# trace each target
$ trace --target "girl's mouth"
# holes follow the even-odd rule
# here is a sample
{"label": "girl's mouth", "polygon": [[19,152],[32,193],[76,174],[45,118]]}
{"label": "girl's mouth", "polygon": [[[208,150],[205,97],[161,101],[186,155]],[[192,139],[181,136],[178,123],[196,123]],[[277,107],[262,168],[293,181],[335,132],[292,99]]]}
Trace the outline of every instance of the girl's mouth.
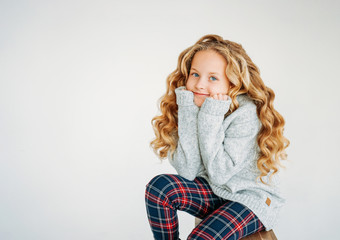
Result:
{"label": "girl's mouth", "polygon": [[209,96],[209,94],[200,93],[194,92],[192,92],[196,95]]}

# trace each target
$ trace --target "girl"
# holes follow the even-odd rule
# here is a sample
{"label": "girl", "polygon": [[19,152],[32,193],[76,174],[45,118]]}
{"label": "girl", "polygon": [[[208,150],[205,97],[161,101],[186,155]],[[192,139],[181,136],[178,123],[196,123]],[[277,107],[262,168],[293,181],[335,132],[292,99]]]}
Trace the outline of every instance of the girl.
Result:
{"label": "girl", "polygon": [[280,160],[286,158],[285,150],[290,142],[283,136],[284,118],[273,108],[274,92],[265,86],[260,76],[259,70],[239,44],[226,40],[216,35],[205,35],[192,46],[183,51],[179,56],[177,69],[167,77],[167,90],[160,103],[162,115],[154,117],[152,121],[156,137],[151,143],[156,154],[162,159],[167,157],[179,175],[162,174],[153,178],[146,186],[145,199],[149,223],[155,239],[179,239],[177,210],[185,211],[194,216],[204,220],[194,228],[187,239],[238,239],[262,230],[270,230],[275,224],[284,201],[279,191],[277,173],[280,166]]}

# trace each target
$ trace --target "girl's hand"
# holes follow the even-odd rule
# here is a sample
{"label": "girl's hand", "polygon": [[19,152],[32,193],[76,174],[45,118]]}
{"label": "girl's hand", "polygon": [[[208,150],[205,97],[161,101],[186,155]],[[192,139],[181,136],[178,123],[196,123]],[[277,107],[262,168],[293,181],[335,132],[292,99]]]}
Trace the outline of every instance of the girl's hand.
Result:
{"label": "girl's hand", "polygon": [[229,96],[228,95],[219,93],[220,94],[216,94],[209,96],[212,97],[213,99],[220,100],[224,100],[224,101],[228,100]]}

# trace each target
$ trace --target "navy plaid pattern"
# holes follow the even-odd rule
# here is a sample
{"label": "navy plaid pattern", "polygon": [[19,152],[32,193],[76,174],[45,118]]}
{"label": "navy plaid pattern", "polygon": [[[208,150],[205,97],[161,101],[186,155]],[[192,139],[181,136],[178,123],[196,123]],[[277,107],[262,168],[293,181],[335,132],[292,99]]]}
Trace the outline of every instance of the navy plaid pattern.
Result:
{"label": "navy plaid pattern", "polygon": [[213,193],[207,181],[203,177],[198,177],[191,181],[178,175],[172,174],[161,174],[153,178],[146,186],[145,199],[147,214],[149,222],[153,235],[156,240],[175,240],[179,239],[177,210],[184,211],[196,217],[203,219],[201,223],[195,227],[187,239],[200,239],[204,240],[219,239],[227,240],[231,239],[236,240],[259,231],[264,230],[264,226],[251,210],[239,203],[226,200],[219,197]]}

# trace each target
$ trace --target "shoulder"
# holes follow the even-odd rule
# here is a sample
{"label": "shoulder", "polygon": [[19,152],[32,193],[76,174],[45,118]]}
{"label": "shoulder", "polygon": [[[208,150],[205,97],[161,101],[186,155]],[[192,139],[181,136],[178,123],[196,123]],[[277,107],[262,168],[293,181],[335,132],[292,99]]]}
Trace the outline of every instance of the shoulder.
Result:
{"label": "shoulder", "polygon": [[250,131],[254,132],[259,131],[262,125],[260,119],[258,117],[257,112],[257,108],[253,100],[246,94],[243,94],[236,97],[239,104],[239,107],[230,114],[224,119],[223,126],[226,131],[229,130],[235,129],[235,131],[240,131],[241,128],[242,130],[243,131]]}
{"label": "shoulder", "polygon": [[239,107],[226,117],[223,123],[223,126],[227,136],[232,137],[247,137],[256,135],[259,131],[261,127],[261,122],[257,115],[257,108],[253,100],[246,94],[242,94],[237,96],[237,100],[239,104]]}
{"label": "shoulder", "polygon": [[258,119],[257,112],[257,108],[253,100],[246,94],[241,94],[240,96],[239,94],[236,98],[239,104],[239,107],[229,116],[234,115],[234,118],[242,122],[246,122],[259,120]]}

